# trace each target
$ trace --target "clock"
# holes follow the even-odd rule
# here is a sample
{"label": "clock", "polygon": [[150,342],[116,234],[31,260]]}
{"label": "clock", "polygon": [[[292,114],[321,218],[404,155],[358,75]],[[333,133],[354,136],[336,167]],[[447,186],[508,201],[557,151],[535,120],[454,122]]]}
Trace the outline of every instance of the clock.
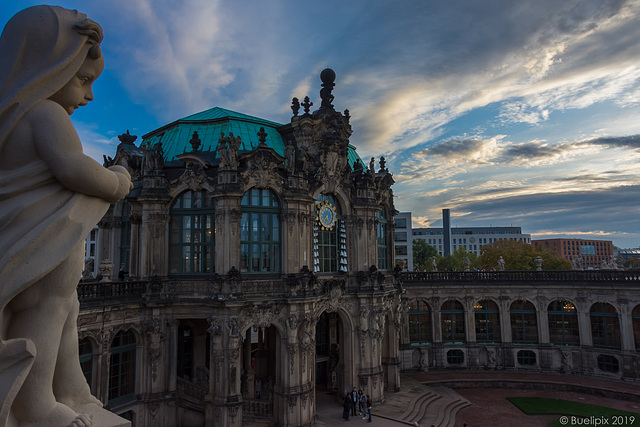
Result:
{"label": "clock", "polygon": [[317,206],[317,220],[319,224],[323,230],[332,230],[335,225],[337,218],[336,208],[332,204],[325,200]]}

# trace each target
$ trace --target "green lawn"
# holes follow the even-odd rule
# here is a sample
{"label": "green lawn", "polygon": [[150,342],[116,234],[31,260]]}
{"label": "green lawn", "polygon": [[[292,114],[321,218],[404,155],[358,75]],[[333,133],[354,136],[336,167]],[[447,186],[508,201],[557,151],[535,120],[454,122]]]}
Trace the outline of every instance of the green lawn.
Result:
{"label": "green lawn", "polygon": [[[640,414],[613,409],[601,406],[563,400],[557,399],[530,397],[508,397],[507,399],[515,405],[527,415],[550,414],[558,414],[558,420],[553,421],[549,426],[554,427],[581,425],[603,426],[605,425],[612,426],[640,426]],[[572,423],[572,417],[577,422]]]}

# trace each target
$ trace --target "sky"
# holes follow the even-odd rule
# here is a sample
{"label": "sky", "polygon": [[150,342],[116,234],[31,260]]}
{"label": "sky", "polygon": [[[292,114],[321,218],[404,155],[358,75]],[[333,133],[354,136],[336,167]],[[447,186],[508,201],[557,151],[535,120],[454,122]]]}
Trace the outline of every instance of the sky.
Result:
{"label": "sky", "polygon": [[[395,208],[412,214],[414,227],[440,227],[442,208],[451,209],[452,226],[519,226],[534,239],[561,237],[610,240],[620,248],[640,247],[640,0],[392,0],[307,1],[139,0],[79,1],[63,0],[56,4],[84,12],[104,28],[105,71],[94,85],[95,100],[71,116],[88,154],[98,160],[115,154],[118,135],[128,130],[139,137],[177,119],[217,106],[281,123],[291,121],[291,98],[308,96],[319,107],[320,71],[330,66],[337,74],[334,105],[338,111],[349,109],[353,131],[350,141],[363,159],[384,156],[394,179]],[[16,11],[41,2],[23,1],[4,2],[0,10],[1,27]]]}

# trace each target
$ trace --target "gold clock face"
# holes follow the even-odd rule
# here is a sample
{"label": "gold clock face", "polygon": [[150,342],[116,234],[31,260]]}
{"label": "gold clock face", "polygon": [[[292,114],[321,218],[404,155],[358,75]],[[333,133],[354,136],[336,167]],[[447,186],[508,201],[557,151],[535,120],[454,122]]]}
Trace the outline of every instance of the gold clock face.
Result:
{"label": "gold clock face", "polygon": [[319,224],[323,230],[331,230],[335,225],[337,218],[336,210],[334,206],[330,203],[327,200],[318,205],[317,214],[317,219]]}

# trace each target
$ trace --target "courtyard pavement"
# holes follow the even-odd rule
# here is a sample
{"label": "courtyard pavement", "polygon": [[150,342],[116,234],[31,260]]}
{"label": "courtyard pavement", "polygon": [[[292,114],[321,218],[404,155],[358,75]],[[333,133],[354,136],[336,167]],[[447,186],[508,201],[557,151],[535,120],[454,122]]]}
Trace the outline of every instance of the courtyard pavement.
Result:
{"label": "courtyard pavement", "polygon": [[[583,378],[565,375],[492,371],[447,371],[403,374],[401,378],[401,390],[397,392],[385,392],[385,403],[373,407],[372,423],[367,423],[359,417],[350,417],[349,422],[342,419],[342,404],[337,401],[335,396],[319,391],[316,396],[317,408],[316,426],[354,425],[360,423],[375,426],[387,426],[391,427],[413,425],[400,419],[412,400],[417,396],[417,391],[421,384],[439,386],[453,382],[457,384],[455,390],[458,394],[469,401],[471,405],[459,411],[450,425],[458,427],[475,427],[548,426],[550,422],[559,419],[560,415],[544,415],[528,416],[508,401],[505,397],[521,396],[554,398],[604,406],[640,414],[640,384],[595,378]],[[574,391],[539,389],[540,384],[555,386],[570,384]],[[474,383],[487,381],[496,382],[497,387],[487,388],[475,388]],[[617,391],[632,397],[631,401],[613,396]],[[589,393],[578,391],[590,389]],[[419,424],[423,427],[431,427],[425,424]],[[469,382],[468,387],[464,386],[464,382]]]}

